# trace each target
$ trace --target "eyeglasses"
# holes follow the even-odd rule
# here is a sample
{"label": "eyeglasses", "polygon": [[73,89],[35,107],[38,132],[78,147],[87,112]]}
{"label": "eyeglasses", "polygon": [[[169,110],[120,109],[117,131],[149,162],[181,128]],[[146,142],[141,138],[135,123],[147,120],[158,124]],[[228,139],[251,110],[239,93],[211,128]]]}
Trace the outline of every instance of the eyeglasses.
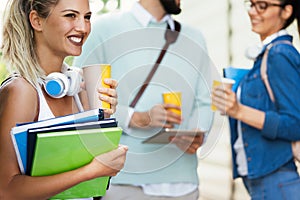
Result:
{"label": "eyeglasses", "polygon": [[247,10],[248,11],[250,11],[253,6],[254,6],[257,12],[258,13],[260,14],[266,11],[268,7],[273,6],[277,6],[283,8],[284,8],[285,5],[283,4],[276,4],[264,1],[258,1],[254,2],[250,1],[245,1],[244,3]]}

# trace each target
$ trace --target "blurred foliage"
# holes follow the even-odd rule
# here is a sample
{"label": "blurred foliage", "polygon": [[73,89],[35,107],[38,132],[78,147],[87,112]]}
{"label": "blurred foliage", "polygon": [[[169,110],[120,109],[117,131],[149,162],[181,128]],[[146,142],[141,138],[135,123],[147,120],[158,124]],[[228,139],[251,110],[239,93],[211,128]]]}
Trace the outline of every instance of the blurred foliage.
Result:
{"label": "blurred foliage", "polygon": [[3,80],[7,77],[8,73],[6,69],[6,67],[4,63],[2,61],[2,52],[0,52],[0,84],[1,84]]}
{"label": "blurred foliage", "polygon": [[65,58],[65,62],[70,66],[72,66],[72,65],[74,58],[73,56],[69,56]]}
{"label": "blurred foliage", "polygon": [[102,9],[97,12],[97,14],[102,14],[107,13],[111,11],[112,11],[110,7],[113,6],[112,10],[113,9],[120,9],[121,1],[122,0],[102,0],[103,4],[101,5],[103,6]]}

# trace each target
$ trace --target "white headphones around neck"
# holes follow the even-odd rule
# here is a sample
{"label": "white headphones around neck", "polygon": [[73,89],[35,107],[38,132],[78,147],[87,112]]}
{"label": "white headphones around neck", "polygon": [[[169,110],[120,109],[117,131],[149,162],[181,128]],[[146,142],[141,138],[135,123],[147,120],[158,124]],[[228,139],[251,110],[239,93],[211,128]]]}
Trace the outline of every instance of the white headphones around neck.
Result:
{"label": "white headphones around neck", "polygon": [[54,72],[48,75],[44,81],[44,88],[47,94],[53,98],[61,98],[65,96],[65,95],[69,96],[73,96],[79,93],[80,91],[80,85],[83,79],[79,68],[74,67],[70,67],[68,66],[62,73],[58,72]]}

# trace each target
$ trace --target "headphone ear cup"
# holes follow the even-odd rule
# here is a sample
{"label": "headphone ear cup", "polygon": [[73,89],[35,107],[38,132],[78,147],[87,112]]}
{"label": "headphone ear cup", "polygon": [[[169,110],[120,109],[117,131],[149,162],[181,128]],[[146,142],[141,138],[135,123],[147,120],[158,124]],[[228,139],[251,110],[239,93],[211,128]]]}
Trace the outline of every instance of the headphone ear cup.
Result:
{"label": "headphone ear cup", "polygon": [[80,74],[80,69],[76,67],[69,67],[69,68],[64,74],[68,77],[70,85],[68,92],[67,90],[67,95],[70,96],[74,96],[74,95],[79,93],[81,89],[81,83],[83,79],[81,73]]}
{"label": "headphone ear cup", "polygon": [[60,98],[66,95],[69,90],[70,86],[70,83],[68,79],[64,74],[57,72],[53,72],[46,77],[44,84],[44,88],[47,94],[53,98]]}

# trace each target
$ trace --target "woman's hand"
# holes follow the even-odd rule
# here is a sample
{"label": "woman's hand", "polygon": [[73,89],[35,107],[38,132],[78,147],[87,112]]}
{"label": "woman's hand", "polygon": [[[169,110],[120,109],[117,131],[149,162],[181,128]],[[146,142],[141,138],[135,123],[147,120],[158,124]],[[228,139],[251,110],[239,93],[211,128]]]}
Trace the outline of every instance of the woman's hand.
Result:
{"label": "woman's hand", "polygon": [[92,162],[89,165],[88,171],[92,174],[92,178],[95,178],[105,176],[115,176],[124,166],[127,150],[128,152],[128,147],[123,145],[118,145],[120,146],[116,149],[111,151],[100,155],[94,158]]}
{"label": "woman's hand", "polygon": [[228,115],[234,118],[237,118],[238,115],[240,110],[240,105],[237,100],[236,95],[230,88],[222,87],[223,86],[218,86],[213,88],[212,97],[212,104],[216,106],[218,110],[220,110],[221,113],[224,114]]}
{"label": "woman's hand", "polygon": [[106,118],[110,117],[110,115],[114,114],[116,111],[116,107],[118,103],[117,97],[118,99],[118,97],[116,89],[118,85],[118,83],[116,80],[112,79],[106,79],[105,78],[104,83],[110,86],[110,88],[104,88],[102,87],[98,88],[99,96],[99,100],[102,101],[109,103],[111,105],[110,109],[104,109],[105,117]]}
{"label": "woman's hand", "polygon": [[300,162],[300,141],[294,141],[296,142],[292,142],[292,152],[295,159],[299,162]]}
{"label": "woman's hand", "polygon": [[216,106],[218,110],[220,110],[221,114],[225,114],[231,117],[241,121],[247,124],[260,130],[263,128],[265,119],[265,112],[262,111],[242,104],[237,101],[236,95],[231,89],[227,88],[222,88],[222,86],[218,86],[213,89],[212,96],[212,103]]}
{"label": "woman's hand", "polygon": [[173,128],[175,123],[176,124],[180,124],[182,120],[180,115],[179,115],[167,110],[167,109],[172,108],[181,110],[180,109],[180,107],[170,104],[160,104],[153,106],[149,111],[145,112],[135,112],[132,117],[130,124],[131,127],[140,128],[145,128],[143,129],[159,127],[168,128]]}

